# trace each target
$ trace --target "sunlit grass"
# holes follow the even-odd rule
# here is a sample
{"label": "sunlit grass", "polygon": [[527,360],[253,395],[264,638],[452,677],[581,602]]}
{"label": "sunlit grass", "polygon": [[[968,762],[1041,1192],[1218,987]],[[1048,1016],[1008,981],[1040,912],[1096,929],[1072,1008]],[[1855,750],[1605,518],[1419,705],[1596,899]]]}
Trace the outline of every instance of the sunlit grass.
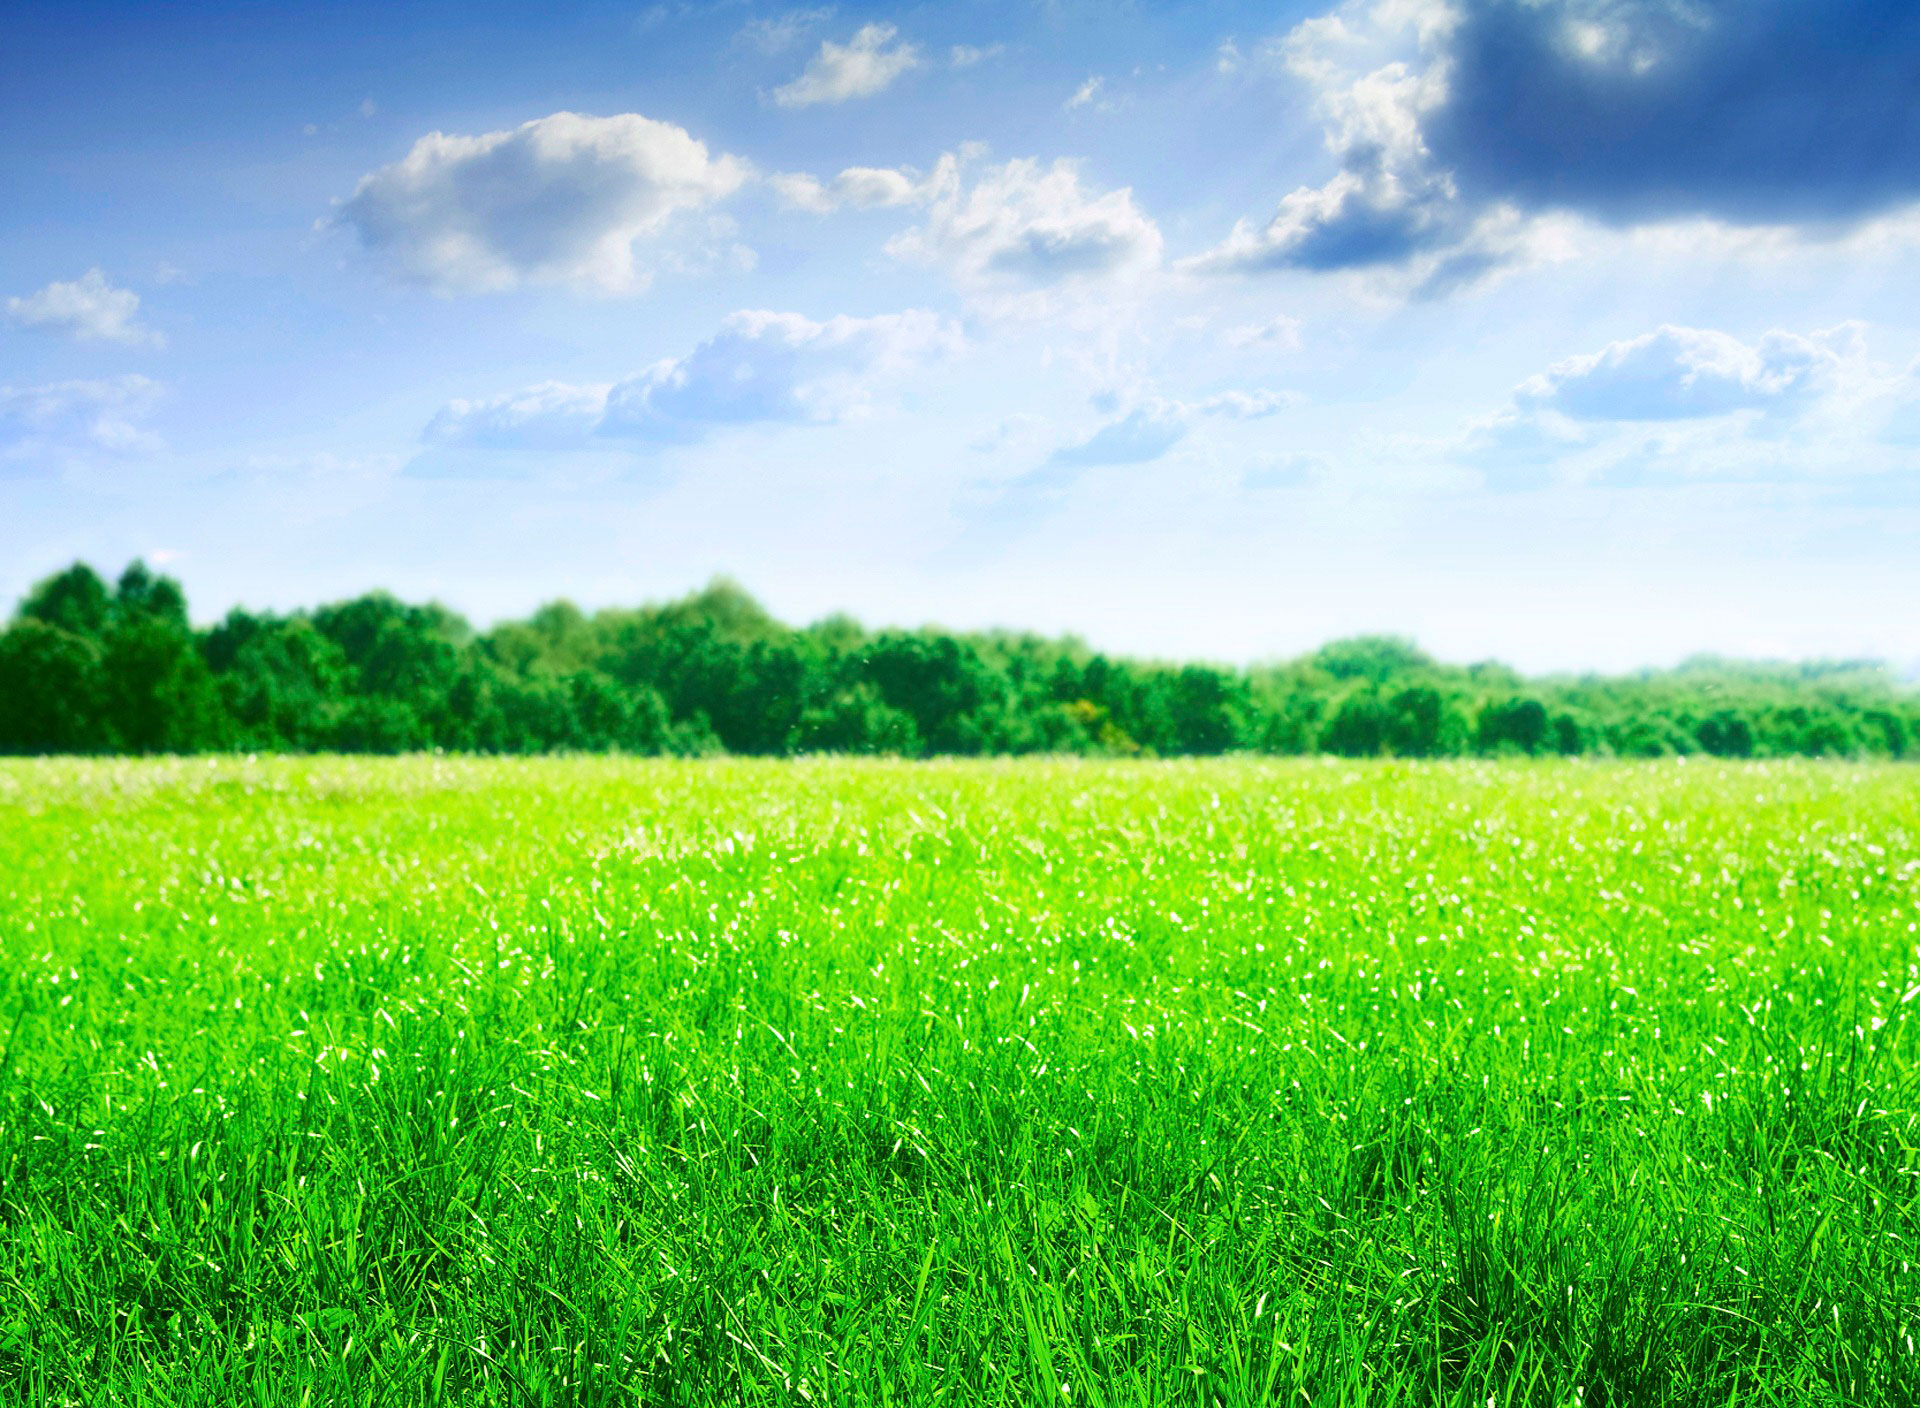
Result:
{"label": "sunlit grass", "polygon": [[260,1403],[1906,1404],[1920,1400],[1920,1077],[1920,774],[1899,766],[1506,765],[488,761],[483,760],[0,763],[0,1401],[190,1405]]}

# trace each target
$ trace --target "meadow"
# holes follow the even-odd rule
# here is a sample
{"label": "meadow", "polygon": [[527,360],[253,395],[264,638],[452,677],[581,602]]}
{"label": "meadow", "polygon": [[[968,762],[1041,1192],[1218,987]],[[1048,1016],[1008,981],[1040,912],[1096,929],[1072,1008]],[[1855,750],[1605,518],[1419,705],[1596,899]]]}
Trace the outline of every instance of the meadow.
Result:
{"label": "meadow", "polygon": [[40,1404],[803,1404],[1898,1405],[1920,1401],[1920,774],[1903,764],[1653,762],[479,760],[0,760],[0,1401]]}

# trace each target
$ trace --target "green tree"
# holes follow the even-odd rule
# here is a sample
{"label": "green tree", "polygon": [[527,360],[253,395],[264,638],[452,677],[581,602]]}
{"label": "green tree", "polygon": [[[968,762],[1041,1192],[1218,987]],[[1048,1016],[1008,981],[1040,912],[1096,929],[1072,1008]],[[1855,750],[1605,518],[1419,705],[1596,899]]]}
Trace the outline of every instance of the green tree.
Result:
{"label": "green tree", "polygon": [[106,724],[101,649],[94,641],[35,617],[17,621],[0,636],[0,751],[26,754],[98,752],[115,744]]}
{"label": "green tree", "polygon": [[1328,752],[1351,757],[1375,756],[1384,752],[1388,742],[1388,714],[1376,691],[1368,688],[1349,692],[1334,712],[1320,740],[1320,746]]}
{"label": "green tree", "polygon": [[968,728],[969,715],[980,707],[989,694],[989,673],[973,645],[953,636],[929,632],[883,632],[864,653],[864,676],[890,708],[900,711],[912,721],[916,735],[932,752],[979,752],[977,732]]}
{"label": "green tree", "polygon": [[841,690],[801,713],[796,732],[796,745],[800,751],[864,754],[880,753],[911,757],[921,752],[921,742],[914,719],[904,711],[888,704],[874,685],[863,680]]}
{"label": "green tree", "polygon": [[1399,690],[1386,703],[1385,736],[1387,747],[1395,754],[1406,757],[1428,757],[1454,754],[1462,752],[1467,732],[1465,721],[1450,699],[1431,685],[1415,685]]}
{"label": "green tree", "polygon": [[1540,700],[1528,697],[1492,701],[1480,711],[1476,732],[1476,745],[1481,751],[1493,753],[1504,752],[1537,753],[1548,739],[1549,717],[1546,707]]}
{"label": "green tree", "polygon": [[113,596],[102,656],[103,700],[107,730],[119,749],[136,753],[191,752],[224,744],[231,734],[218,690],[188,621],[184,594],[172,579],[156,576],[138,561],[124,571]]}
{"label": "green tree", "polygon": [[20,604],[16,614],[18,619],[39,621],[85,639],[99,640],[107,633],[113,613],[113,601],[107,585],[89,565],[77,563],[62,571],[35,584]]}

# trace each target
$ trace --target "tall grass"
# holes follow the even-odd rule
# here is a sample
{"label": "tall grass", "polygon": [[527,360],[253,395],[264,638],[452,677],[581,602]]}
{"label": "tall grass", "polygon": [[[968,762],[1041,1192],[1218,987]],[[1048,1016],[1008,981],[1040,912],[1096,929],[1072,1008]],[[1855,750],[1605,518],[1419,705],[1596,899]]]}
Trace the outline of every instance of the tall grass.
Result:
{"label": "tall grass", "polygon": [[1896,766],[1502,765],[465,761],[461,760],[0,764],[0,1400],[52,1404],[841,1404],[1896,1405],[1920,1402],[1920,999],[1920,776]]}

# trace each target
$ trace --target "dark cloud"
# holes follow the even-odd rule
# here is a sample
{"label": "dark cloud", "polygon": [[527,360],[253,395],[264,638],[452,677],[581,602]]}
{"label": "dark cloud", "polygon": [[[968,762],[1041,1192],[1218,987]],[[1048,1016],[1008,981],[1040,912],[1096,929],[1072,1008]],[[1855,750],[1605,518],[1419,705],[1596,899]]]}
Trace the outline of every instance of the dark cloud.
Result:
{"label": "dark cloud", "polygon": [[1426,117],[1423,133],[1437,163],[1453,172],[1465,196],[1571,209],[1622,222],[1691,214],[1747,223],[1850,221],[1920,196],[1920,7],[1914,0],[1563,0],[1559,3],[1483,0],[1466,6],[1450,41],[1447,99]]}
{"label": "dark cloud", "polygon": [[1349,0],[1332,14],[1298,25],[1281,48],[1291,69],[1312,87],[1338,170],[1329,181],[1289,192],[1263,227],[1242,221],[1224,243],[1188,265],[1214,271],[1393,269],[1406,271],[1415,297],[1445,296],[1535,256],[1527,227],[1548,212],[1569,212],[1621,225],[1687,216],[1835,231],[1920,197],[1920,4],[1915,0],[1466,0],[1381,6]]}

